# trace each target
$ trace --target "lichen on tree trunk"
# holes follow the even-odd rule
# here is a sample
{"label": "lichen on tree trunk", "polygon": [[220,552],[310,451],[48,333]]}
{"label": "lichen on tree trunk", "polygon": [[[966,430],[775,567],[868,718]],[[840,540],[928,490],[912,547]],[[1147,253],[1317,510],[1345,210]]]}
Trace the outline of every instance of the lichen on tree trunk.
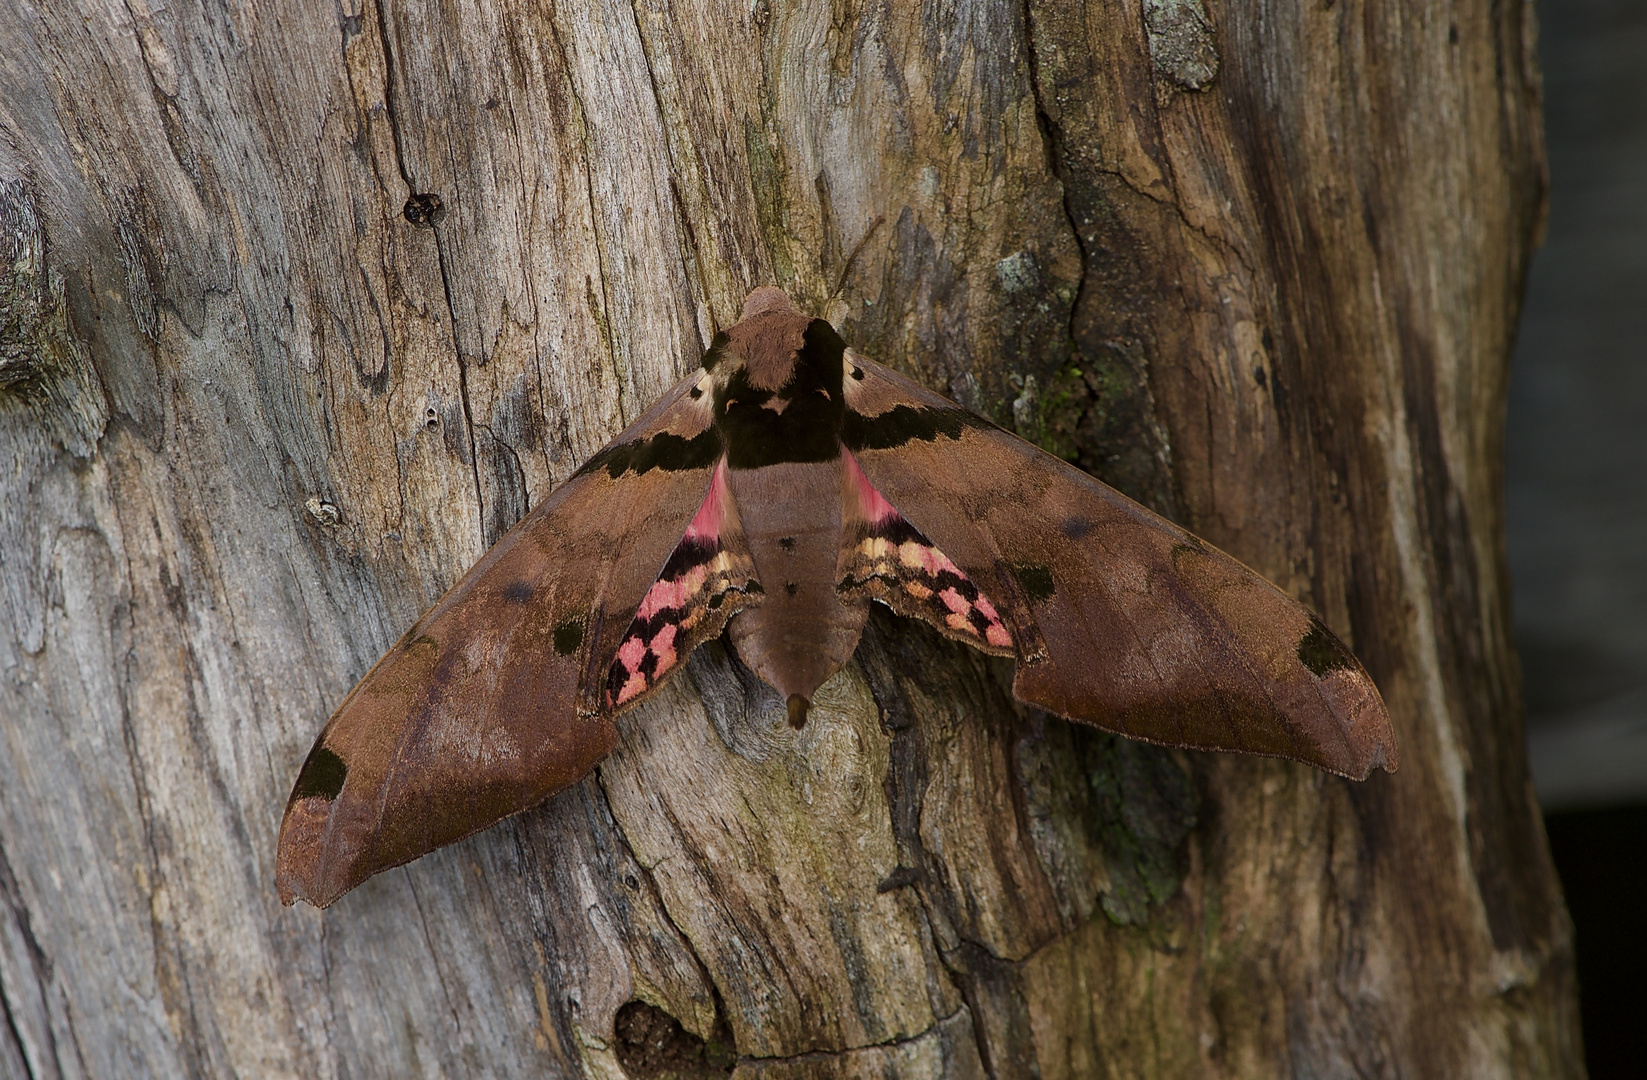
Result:
{"label": "lichen on tree trunk", "polygon": [[[1526,5],[1012,4],[422,4],[345,1],[265,7],[8,5],[0,61],[0,559],[0,1075],[517,1076],[1580,1076],[1570,935],[1526,779],[1505,593],[1499,477],[1505,360],[1544,197],[1532,17]],[[860,348],[1069,458],[1229,550],[1310,604],[1354,647],[1384,691],[1402,743],[1402,771],[1357,785],[1286,763],[1151,749],[1013,706],[1007,668],[884,612],[797,734],[766,687],[713,644],[657,699],[620,720],[621,745],[594,776],[529,814],[371,881],[326,912],[279,907],[272,880],[275,831],[296,768],[325,717],[383,649],[498,535],[693,364],[753,285],[780,283]]]}

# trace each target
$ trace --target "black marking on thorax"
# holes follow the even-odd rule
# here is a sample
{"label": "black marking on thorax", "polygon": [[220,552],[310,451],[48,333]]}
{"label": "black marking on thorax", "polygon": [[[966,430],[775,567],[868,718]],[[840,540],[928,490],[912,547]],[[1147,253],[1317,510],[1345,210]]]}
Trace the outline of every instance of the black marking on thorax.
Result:
{"label": "black marking on thorax", "polygon": [[717,363],[723,358],[727,347],[731,339],[725,330],[715,333],[710,346],[702,361],[702,367],[708,372],[712,372]]}
{"label": "black marking on thorax", "polygon": [[751,387],[745,371],[740,369],[717,390],[714,420],[725,441],[728,466],[733,469],[753,469],[781,463],[814,463],[838,458],[844,407],[842,388],[844,342],[826,321],[815,318],[804,333],[804,346],[797,352],[789,381],[776,391]]}

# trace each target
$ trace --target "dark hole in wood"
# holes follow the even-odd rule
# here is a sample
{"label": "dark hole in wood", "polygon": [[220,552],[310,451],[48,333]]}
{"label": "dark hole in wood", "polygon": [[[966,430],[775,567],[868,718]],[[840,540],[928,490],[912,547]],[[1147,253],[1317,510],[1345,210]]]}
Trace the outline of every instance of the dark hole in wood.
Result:
{"label": "dark hole in wood", "polygon": [[434,193],[414,193],[407,200],[403,208],[403,217],[412,225],[422,227],[432,227],[444,218],[444,209],[441,197]]}
{"label": "dark hole in wood", "polygon": [[684,1030],[675,1018],[649,1003],[633,1000],[618,1009],[614,1021],[614,1040],[617,1059],[626,1075],[634,1080],[650,1080],[667,1077],[695,1080],[729,1074],[736,1062],[736,1053],[728,1033],[717,1031],[723,1038],[712,1038],[708,1042]]}

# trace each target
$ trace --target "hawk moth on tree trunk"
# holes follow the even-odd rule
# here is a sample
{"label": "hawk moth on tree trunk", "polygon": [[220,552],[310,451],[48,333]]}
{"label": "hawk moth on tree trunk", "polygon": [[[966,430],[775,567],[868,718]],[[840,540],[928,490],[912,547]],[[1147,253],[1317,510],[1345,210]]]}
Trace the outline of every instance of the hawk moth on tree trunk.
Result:
{"label": "hawk moth on tree trunk", "polygon": [[689,375],[507,533],[371,668],[326,724],[298,775],[280,830],[276,877],[282,900],[327,905],[365,879],[529,808],[585,776],[616,744],[615,716],[649,698],[697,645],[726,631],[740,660],[787,699],[790,724],[802,726],[813,691],[850,660],[874,600],[985,652],[1015,659],[1014,697],[1038,708],[1153,743],[1292,758],[1357,780],[1398,762],[1393,732],[1380,694],[1358,661],[1319,619],[1252,570],[1075,468],[847,347],[827,321],[806,317],[778,288],[750,293],[740,322],[715,337],[699,371]]}

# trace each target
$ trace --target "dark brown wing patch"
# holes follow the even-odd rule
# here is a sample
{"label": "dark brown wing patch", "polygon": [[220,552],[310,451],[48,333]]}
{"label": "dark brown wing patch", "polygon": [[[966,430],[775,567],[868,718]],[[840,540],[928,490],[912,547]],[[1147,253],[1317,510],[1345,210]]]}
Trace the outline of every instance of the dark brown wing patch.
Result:
{"label": "dark brown wing patch", "polygon": [[755,578],[754,566],[746,548],[726,477],[725,459],[717,467],[710,491],[657,580],[649,588],[609,667],[604,700],[608,710],[626,709],[646,698],[699,643],[718,635],[732,614],[759,601],[763,589]]}
{"label": "dark brown wing patch", "polygon": [[837,588],[843,599],[878,600],[902,615],[924,620],[946,634],[997,655],[1014,655],[1013,641],[994,604],[954,562],[909,522],[870,484],[850,451],[843,451],[845,482],[843,526]]}

